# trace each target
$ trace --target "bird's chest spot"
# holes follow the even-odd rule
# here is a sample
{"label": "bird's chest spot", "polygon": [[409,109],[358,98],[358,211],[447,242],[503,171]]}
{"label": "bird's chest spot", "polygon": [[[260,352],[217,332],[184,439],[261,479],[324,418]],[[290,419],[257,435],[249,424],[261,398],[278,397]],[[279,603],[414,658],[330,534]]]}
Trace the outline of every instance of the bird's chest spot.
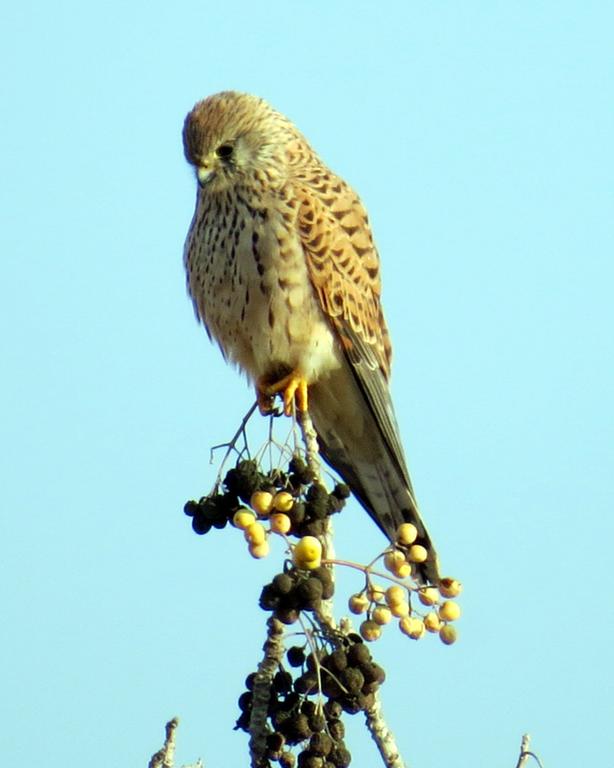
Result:
{"label": "bird's chest spot", "polygon": [[295,231],[282,216],[238,211],[236,215],[213,218],[202,235],[198,264],[191,271],[190,284],[197,283],[201,294],[197,301],[199,311],[211,333],[220,344],[226,356],[235,361],[254,378],[268,374],[272,369],[287,367],[312,371],[333,362],[334,355],[332,334],[312,288],[301,243]]}

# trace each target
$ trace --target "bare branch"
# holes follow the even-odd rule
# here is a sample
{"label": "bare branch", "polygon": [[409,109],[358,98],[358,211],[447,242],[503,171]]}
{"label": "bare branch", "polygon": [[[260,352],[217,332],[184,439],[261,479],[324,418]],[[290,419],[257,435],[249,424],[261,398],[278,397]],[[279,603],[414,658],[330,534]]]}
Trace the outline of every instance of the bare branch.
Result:
{"label": "bare branch", "polygon": [[283,638],[283,624],[274,617],[270,617],[267,622],[267,639],[263,647],[264,656],[259,665],[254,679],[253,692],[253,701],[249,724],[250,740],[249,747],[250,751],[252,768],[258,768],[266,763],[266,753],[267,719],[272,681],[282,659],[284,651]]}
{"label": "bare branch", "polygon": [[366,726],[375,742],[386,767],[387,768],[405,768],[405,764],[399,752],[394,736],[388,727],[383,717],[381,703],[378,692],[376,690],[374,703],[365,713]]}
{"label": "bare branch", "polygon": [[532,757],[536,762],[540,768],[544,767],[539,757],[529,749],[530,743],[530,734],[524,734],[522,738],[520,752],[516,767],[517,768],[524,768],[529,758]]}
{"label": "bare branch", "polygon": [[148,768],[173,768],[174,764],[175,745],[175,733],[179,723],[178,717],[175,717],[166,723],[165,730],[166,733],[163,747],[153,755],[148,765]]}

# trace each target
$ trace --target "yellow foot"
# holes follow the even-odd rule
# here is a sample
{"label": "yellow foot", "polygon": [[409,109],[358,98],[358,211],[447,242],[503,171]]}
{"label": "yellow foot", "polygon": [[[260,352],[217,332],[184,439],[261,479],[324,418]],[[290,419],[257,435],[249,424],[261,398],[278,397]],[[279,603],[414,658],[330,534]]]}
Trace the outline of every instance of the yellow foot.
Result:
{"label": "yellow foot", "polygon": [[280,393],[283,399],[285,416],[291,415],[294,401],[299,411],[306,411],[308,407],[308,391],[307,380],[297,371],[293,371],[278,381],[271,384],[263,376],[258,380],[256,388],[258,405],[262,414],[271,413],[274,396]]}

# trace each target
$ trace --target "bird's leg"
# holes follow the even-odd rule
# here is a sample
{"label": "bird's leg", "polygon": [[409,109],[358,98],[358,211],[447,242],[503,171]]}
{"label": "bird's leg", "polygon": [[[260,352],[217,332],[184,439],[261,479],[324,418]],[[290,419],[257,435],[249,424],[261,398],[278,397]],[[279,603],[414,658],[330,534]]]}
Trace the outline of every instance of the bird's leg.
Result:
{"label": "bird's leg", "polygon": [[270,383],[266,377],[259,378],[256,385],[257,400],[261,413],[265,414],[271,412],[273,399],[278,394],[282,395],[285,415],[290,416],[292,412],[292,406],[295,400],[299,411],[307,411],[308,405],[308,392],[307,379],[298,371],[293,371],[275,383]]}

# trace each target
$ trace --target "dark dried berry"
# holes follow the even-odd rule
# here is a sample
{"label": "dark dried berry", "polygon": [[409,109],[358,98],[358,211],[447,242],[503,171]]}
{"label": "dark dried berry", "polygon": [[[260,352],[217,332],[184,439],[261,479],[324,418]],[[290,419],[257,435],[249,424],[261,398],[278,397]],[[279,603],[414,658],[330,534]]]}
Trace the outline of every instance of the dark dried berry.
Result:
{"label": "dark dried berry", "polygon": [[363,694],[368,694],[375,693],[379,687],[379,683],[374,681],[369,683],[365,682],[362,687],[361,692]]}
{"label": "dark dried berry", "polygon": [[347,768],[351,762],[351,754],[343,745],[335,745],[328,756],[328,760],[337,768]]}
{"label": "dark dried berry", "polygon": [[203,535],[209,532],[212,526],[211,523],[198,511],[192,518],[192,528],[195,533],[199,535]]}
{"label": "dark dried berry", "polygon": [[279,759],[280,768],[295,768],[296,762],[296,758],[294,753],[288,751],[282,753]]}
{"label": "dark dried berry", "polygon": [[251,460],[243,460],[238,463],[236,467],[228,471],[224,480],[224,485],[228,491],[241,498],[243,502],[248,503],[253,492],[259,489],[263,479],[261,474],[258,470],[256,462]]}
{"label": "dark dried berry", "polygon": [[327,517],[328,511],[328,506],[327,501],[322,502],[318,501],[310,501],[312,502],[307,502],[305,510],[306,514],[306,519],[312,523],[318,521],[322,521]]}
{"label": "dark dried berry", "polygon": [[348,667],[348,659],[345,651],[341,649],[337,649],[330,654],[322,663],[330,670],[337,673],[342,671]]}
{"label": "dark dried berry", "polygon": [[272,714],[271,719],[272,724],[275,729],[281,732],[285,733],[284,724],[292,715],[290,711],[280,707]]}
{"label": "dark dried berry", "polygon": [[303,525],[300,531],[301,535],[308,535],[318,537],[325,533],[325,520],[314,520],[313,521]]}
{"label": "dark dried berry", "polygon": [[251,691],[244,691],[240,696],[238,700],[238,705],[240,709],[244,712],[251,710],[253,699],[253,695]]}
{"label": "dark dried berry", "polygon": [[338,498],[343,500],[349,498],[351,493],[350,488],[347,484],[343,483],[339,483],[335,485],[332,493]]}
{"label": "dark dried berry", "polygon": [[357,697],[353,695],[342,695],[338,700],[342,707],[345,712],[352,715],[356,714],[362,710]]}
{"label": "dark dried berry", "polygon": [[[330,719],[328,722],[328,729],[331,737],[336,741],[340,741],[344,738],[345,734],[345,728],[344,724],[340,719],[336,718],[337,719]],[[332,702],[339,710],[339,714],[340,716],[343,710],[340,704],[336,701]]]}
{"label": "dark dried berry", "polygon": [[341,716],[342,712],[342,708],[337,702],[333,700],[328,700],[324,705],[324,712],[327,717],[331,719],[337,719]]}
{"label": "dark dried berry", "polygon": [[280,596],[280,608],[287,609],[295,609],[299,610],[303,607],[302,602],[299,597],[295,589],[290,590],[292,591]]}
{"label": "dark dried berry", "polygon": [[360,664],[369,663],[371,660],[371,653],[365,644],[361,643],[354,643],[348,648],[347,653],[348,661],[352,666],[356,666]]}
{"label": "dark dried berry", "polygon": [[333,573],[331,568],[323,565],[316,568],[311,571],[311,576],[316,578],[321,581],[323,586],[333,583]]}
{"label": "dark dried berry", "polygon": [[198,502],[194,501],[195,500],[190,500],[185,503],[183,510],[186,515],[191,517],[195,514],[199,507]]}
{"label": "dark dried berry", "polygon": [[325,671],[327,670],[322,670],[321,681],[322,679],[322,692],[331,699],[335,699],[343,694],[343,692],[341,687],[337,678],[332,676]]}
{"label": "dark dried berry", "polygon": [[296,456],[290,460],[288,470],[294,475],[289,479],[293,483],[305,485],[309,484],[313,479],[313,473],[307,466],[306,462],[300,457]]}
{"label": "dark dried berry", "polygon": [[229,519],[224,515],[217,515],[211,519],[211,524],[214,528],[219,529],[223,529],[226,525]]}
{"label": "dark dried berry", "polygon": [[277,753],[281,752],[285,743],[285,739],[283,735],[279,732],[275,731],[276,732],[269,733],[266,738],[266,742],[268,750],[272,752]]}
{"label": "dark dried berry", "polygon": [[267,584],[262,589],[259,601],[260,607],[264,610],[274,610],[279,607],[281,598],[272,584]]}
{"label": "dark dried berry", "polygon": [[231,519],[239,505],[237,495],[231,492],[227,492],[216,497],[216,506],[219,514],[225,515],[227,519]]}
{"label": "dark dried berry", "polygon": [[301,712],[309,717],[315,714],[318,708],[317,704],[311,700],[305,699],[302,703],[300,708]]}
{"label": "dark dried berry", "polygon": [[288,594],[293,589],[294,585],[294,581],[291,576],[286,573],[276,574],[271,583],[273,587],[274,587],[278,594],[283,595]]}
{"label": "dark dried berry", "polygon": [[321,600],[323,588],[322,582],[318,578],[309,577],[298,584],[296,588],[296,593],[301,605],[311,604]]}
{"label": "dark dried berry", "polygon": [[362,687],[365,681],[362,673],[358,668],[348,667],[339,674],[339,678],[342,685],[348,693],[354,695],[360,693]]}
{"label": "dark dried berry", "polygon": [[296,679],[294,683],[294,689],[297,693],[304,694],[309,694],[317,692],[318,679],[316,673],[311,671],[307,671]]}
{"label": "dark dried berry", "polygon": [[354,632],[349,632],[345,639],[345,643],[348,647],[353,644],[364,644],[363,638],[358,634]]}
{"label": "dark dried berry", "polygon": [[288,740],[289,743],[297,743],[310,737],[311,733],[309,726],[308,719],[306,715],[300,713],[290,717],[283,725],[284,730],[282,731]]}
{"label": "dark dried berry", "polygon": [[373,693],[366,694],[360,693],[357,698],[357,700],[361,710],[366,710],[370,709],[373,705],[375,701],[375,697]]}
{"label": "dark dried berry", "polygon": [[328,493],[326,489],[323,485],[318,483],[314,483],[307,492],[306,497],[307,501],[325,501],[328,497]]}
{"label": "dark dried berry", "polygon": [[372,662],[370,663],[364,663],[360,665],[360,669],[363,675],[365,683],[373,683],[382,684],[385,680],[386,675],[384,669],[380,666]]}
{"label": "dark dried berry", "polygon": [[237,730],[241,729],[247,732],[249,730],[250,716],[250,712],[246,711],[243,711],[237,720],[234,729]]}
{"label": "dark dried berry", "polygon": [[329,754],[333,746],[333,740],[328,734],[321,732],[317,732],[312,735],[309,744],[309,750],[317,755],[326,756]]}
{"label": "dark dried berry", "polygon": [[309,654],[306,661],[307,669],[311,671],[315,670],[317,665],[316,662],[316,656],[319,664],[325,655],[324,649],[320,649],[314,653]]}
{"label": "dark dried berry", "polygon": [[298,768],[324,768],[325,762],[323,757],[315,754],[310,750],[304,750],[299,754],[298,761]]}
{"label": "dark dried berry", "polygon": [[248,675],[245,680],[245,687],[246,687],[248,691],[252,691],[254,686],[254,682],[256,677],[256,673],[254,672]]}
{"label": "dark dried berry", "polygon": [[275,612],[276,618],[284,624],[289,625],[293,624],[298,620],[299,616],[299,611],[294,608],[278,607]]}
{"label": "dark dried berry", "polygon": [[287,695],[283,703],[283,707],[289,712],[298,710],[301,699],[301,697],[298,693],[292,692]]}
{"label": "dark dried berry", "polygon": [[295,528],[300,525],[304,522],[306,513],[305,508],[305,504],[302,502],[295,502],[291,510],[287,514],[289,515],[293,528]]}
{"label": "dark dried berry", "polygon": [[290,673],[285,671],[279,670],[275,675],[273,679],[273,688],[276,692],[281,693],[285,693],[289,692],[292,688],[293,679]]}
{"label": "dark dried berry", "polygon": [[297,646],[293,646],[288,649],[287,654],[287,659],[289,664],[293,667],[297,667],[302,666],[305,660],[305,652],[303,648]]}
{"label": "dark dried berry", "polygon": [[324,715],[318,712],[317,712],[309,717],[309,723],[311,730],[315,733],[322,731],[325,727],[326,723],[326,719]]}

